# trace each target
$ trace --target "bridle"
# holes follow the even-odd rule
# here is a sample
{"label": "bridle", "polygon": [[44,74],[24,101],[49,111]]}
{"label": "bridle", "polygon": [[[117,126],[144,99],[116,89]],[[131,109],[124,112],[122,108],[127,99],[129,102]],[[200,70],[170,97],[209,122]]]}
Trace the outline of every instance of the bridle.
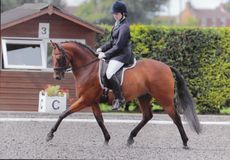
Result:
{"label": "bridle", "polygon": [[[71,65],[70,64],[70,60],[68,58],[66,53],[65,52],[64,48],[61,46],[56,47],[61,51],[61,55],[60,64],[62,67],[57,67],[53,68],[55,72],[56,71],[61,72],[71,71],[72,69]],[[67,61],[69,65],[67,67]]]}

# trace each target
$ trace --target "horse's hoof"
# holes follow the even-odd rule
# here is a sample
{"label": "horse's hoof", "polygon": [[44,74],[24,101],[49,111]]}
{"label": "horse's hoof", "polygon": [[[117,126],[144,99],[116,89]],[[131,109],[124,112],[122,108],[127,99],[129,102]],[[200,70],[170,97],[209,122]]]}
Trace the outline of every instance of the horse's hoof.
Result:
{"label": "horse's hoof", "polygon": [[46,140],[47,142],[53,139],[54,135],[54,134],[50,132],[50,133],[47,134]]}
{"label": "horse's hoof", "polygon": [[130,146],[134,143],[134,139],[133,138],[129,138],[127,142],[127,146],[129,147]]}
{"label": "horse's hoof", "polygon": [[190,148],[187,146],[183,146],[183,149],[188,150]]}

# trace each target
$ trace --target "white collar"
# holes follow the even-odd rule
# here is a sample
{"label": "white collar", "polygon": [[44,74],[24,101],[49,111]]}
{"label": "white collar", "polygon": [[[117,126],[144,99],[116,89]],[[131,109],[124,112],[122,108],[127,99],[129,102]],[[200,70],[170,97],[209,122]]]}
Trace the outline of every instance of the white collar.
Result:
{"label": "white collar", "polygon": [[123,16],[124,17],[120,20],[116,21],[114,27],[115,25],[115,27],[119,25],[121,21],[122,21],[127,17]]}

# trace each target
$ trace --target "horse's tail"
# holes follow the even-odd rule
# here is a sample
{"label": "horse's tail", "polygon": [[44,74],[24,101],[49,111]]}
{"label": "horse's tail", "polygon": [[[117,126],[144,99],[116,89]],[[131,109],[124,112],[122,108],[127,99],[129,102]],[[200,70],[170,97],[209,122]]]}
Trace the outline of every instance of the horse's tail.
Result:
{"label": "horse's tail", "polygon": [[190,95],[189,90],[186,85],[185,81],[179,71],[174,68],[170,66],[171,70],[175,73],[176,76],[177,86],[176,103],[175,104],[176,108],[183,112],[183,114],[188,122],[191,128],[193,128],[198,135],[201,131],[201,128],[199,120],[195,111],[194,102],[193,102],[191,94]]}

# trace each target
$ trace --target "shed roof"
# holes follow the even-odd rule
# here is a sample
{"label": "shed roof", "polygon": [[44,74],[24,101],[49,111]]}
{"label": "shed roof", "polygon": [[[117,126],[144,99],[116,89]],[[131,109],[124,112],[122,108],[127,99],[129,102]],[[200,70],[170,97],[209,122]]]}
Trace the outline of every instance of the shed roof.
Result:
{"label": "shed roof", "polygon": [[193,12],[194,13],[196,17],[203,18],[219,18],[221,17],[230,18],[230,15],[227,11],[223,10],[219,9],[221,8],[215,8],[217,9],[212,10],[214,9],[194,9]]}
{"label": "shed roof", "polygon": [[230,18],[230,13],[225,10],[224,5],[223,3],[219,4],[221,5],[214,9],[197,9],[193,7],[190,1],[187,1],[186,3],[186,7],[184,11],[181,13],[182,15],[185,10],[186,10],[190,11],[195,17],[200,19],[205,18]]}
{"label": "shed roof", "polygon": [[52,5],[53,4],[39,3],[27,3],[23,5],[13,9],[6,11],[1,14],[1,30],[5,29],[10,27],[24,22],[29,20],[43,15],[48,14],[50,15],[55,14],[59,16],[64,18],[84,27],[94,31],[98,33],[103,33],[104,31],[103,29],[87,22],[75,16],[69,14],[57,7]]}

